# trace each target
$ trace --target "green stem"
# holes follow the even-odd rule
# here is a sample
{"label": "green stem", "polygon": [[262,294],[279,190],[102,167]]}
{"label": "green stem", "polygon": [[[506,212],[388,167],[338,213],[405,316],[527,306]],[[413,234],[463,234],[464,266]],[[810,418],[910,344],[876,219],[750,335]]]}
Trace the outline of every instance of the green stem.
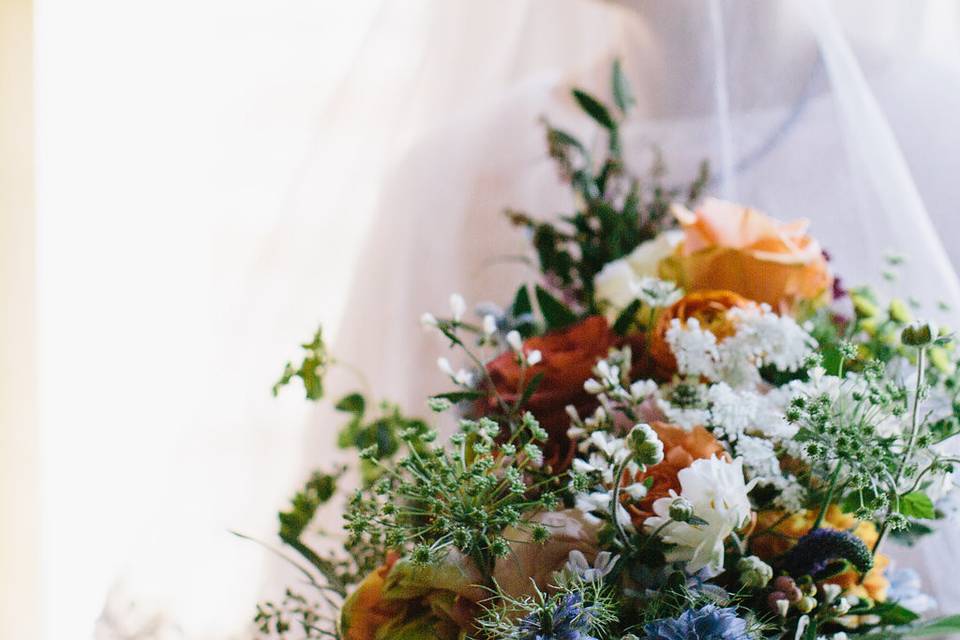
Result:
{"label": "green stem", "polygon": [[838,460],[830,476],[830,484],[824,501],[820,509],[816,519],[813,525],[812,530],[819,528],[823,521],[827,511],[832,501],[841,468],[841,461]]}

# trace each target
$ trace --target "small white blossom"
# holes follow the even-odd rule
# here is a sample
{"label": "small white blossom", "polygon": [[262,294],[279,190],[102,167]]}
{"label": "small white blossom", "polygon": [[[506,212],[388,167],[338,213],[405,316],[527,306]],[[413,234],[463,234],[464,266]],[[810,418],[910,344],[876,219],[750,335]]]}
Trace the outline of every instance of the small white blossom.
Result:
{"label": "small white blossom", "polygon": [[437,327],[438,323],[437,318],[432,314],[428,312],[423,313],[420,319],[421,325],[426,328]]}
{"label": "small white blossom", "polygon": [[464,299],[460,294],[454,293],[449,297],[449,302],[453,317],[454,322],[460,322],[466,310],[466,304]]}
{"label": "small white blossom", "polygon": [[541,351],[537,350],[531,350],[527,355],[527,362],[530,366],[534,366],[542,361],[542,355]]}
{"label": "small white blossom", "polygon": [[437,365],[441,372],[451,377],[455,377],[456,373],[452,367],[448,359],[444,357],[437,358]]}
{"label": "small white blossom", "polygon": [[512,330],[507,334],[506,338],[508,345],[516,352],[521,352],[523,343],[521,335],[516,330]]}
{"label": "small white blossom", "polygon": [[488,338],[492,336],[497,330],[497,323],[496,318],[492,315],[488,314],[483,317],[483,331],[484,335]]}

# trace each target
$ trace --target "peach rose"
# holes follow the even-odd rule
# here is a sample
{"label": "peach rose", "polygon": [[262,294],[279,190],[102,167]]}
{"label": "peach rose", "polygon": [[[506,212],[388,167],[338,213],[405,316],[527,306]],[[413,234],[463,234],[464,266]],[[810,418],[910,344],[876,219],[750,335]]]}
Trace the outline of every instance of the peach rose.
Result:
{"label": "peach rose", "polygon": [[652,361],[655,374],[663,378],[669,378],[676,372],[677,364],[672,351],[666,339],[666,335],[674,319],[680,320],[682,324],[694,317],[702,328],[711,331],[720,341],[735,334],[736,327],[728,318],[727,312],[731,309],[751,306],[752,302],[734,292],[723,290],[705,290],[688,294],[666,309],[660,314],[651,334],[648,349],[648,354]]}
{"label": "peach rose", "polygon": [[[543,378],[538,388],[524,403],[523,409],[531,411],[550,434],[545,458],[559,471],[567,467],[575,452],[566,434],[570,422],[564,408],[571,404],[582,410],[591,410],[596,401],[583,390],[583,383],[592,376],[592,369],[598,360],[604,357],[615,343],[616,338],[603,316],[591,316],[573,326],[528,339],[523,345],[526,351],[540,350],[542,361],[526,371],[526,382],[542,372]],[[515,403],[520,398],[521,372],[514,353],[507,351],[487,364],[487,370],[500,396],[509,403]],[[482,401],[481,412],[494,415],[499,409],[496,397],[488,397]]]}
{"label": "peach rose", "polygon": [[657,499],[669,496],[671,489],[679,493],[681,488],[678,478],[679,471],[688,467],[695,460],[725,455],[723,447],[711,433],[701,426],[697,426],[689,431],[677,426],[661,422],[654,422],[650,425],[658,435],[664,446],[664,459],[659,463],[637,473],[633,482],[640,482],[652,478],[652,484],[646,496],[638,502],[626,506],[634,524],[639,528],[647,518],[653,515],[652,505]]}
{"label": "peach rose", "polygon": [[[784,512],[773,510],[761,512],[758,516],[756,531],[749,541],[752,553],[767,561],[771,561],[787,552],[802,537],[812,529],[818,510],[814,509],[799,512],[786,517]],[[853,569],[824,581],[842,586],[849,593],[881,602],[885,600],[889,582],[884,576],[884,571],[890,560],[882,554],[877,554],[874,559],[874,567],[860,580],[859,574]],[[874,523],[856,520],[851,514],[844,513],[836,504],[828,508],[821,527],[849,531],[862,540],[870,549],[877,541],[878,533]]]}
{"label": "peach rose", "polygon": [[781,223],[756,210],[740,205],[715,199],[707,199],[694,213],[677,204],[672,208],[684,232],[684,238],[674,255],[660,263],[660,276],[676,282],[687,291],[710,289],[730,290],[754,301],[768,303],[776,309],[792,308],[801,302],[817,303],[829,296],[832,280],[822,249],[814,238],[806,233],[808,222],[804,220]]}

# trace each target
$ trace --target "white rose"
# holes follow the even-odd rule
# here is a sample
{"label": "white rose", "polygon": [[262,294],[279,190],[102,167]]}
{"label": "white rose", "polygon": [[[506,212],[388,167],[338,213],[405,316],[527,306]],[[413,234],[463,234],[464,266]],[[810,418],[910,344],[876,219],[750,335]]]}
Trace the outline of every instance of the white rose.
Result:
{"label": "white rose", "polygon": [[637,277],[657,277],[659,273],[659,263],[674,253],[678,245],[682,242],[684,235],[682,231],[673,230],[661,233],[656,237],[637,246],[625,259]]}
{"label": "white rose", "polygon": [[604,303],[605,314],[609,321],[613,322],[618,316],[636,297],[636,286],[637,278],[632,269],[625,259],[620,259],[606,264],[600,272],[595,276],[594,283],[595,295],[598,300]]}

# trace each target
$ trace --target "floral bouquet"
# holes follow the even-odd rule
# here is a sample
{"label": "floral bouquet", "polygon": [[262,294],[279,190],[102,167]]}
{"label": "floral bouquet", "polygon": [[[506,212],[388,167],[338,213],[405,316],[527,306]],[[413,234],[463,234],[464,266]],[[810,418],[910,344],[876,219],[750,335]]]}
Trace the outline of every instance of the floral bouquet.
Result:
{"label": "floral bouquet", "polygon": [[[455,416],[456,431],[447,436],[385,402],[372,412],[364,395],[352,393],[335,403],[346,419],[338,444],[359,451],[358,474],[315,472],[280,517],[280,539],[300,557],[293,561],[305,578],[278,601],[259,604],[255,623],[266,637],[360,640],[483,639],[546,640],[711,640],[934,637],[960,634],[960,616],[923,620],[921,614],[932,606],[909,567],[893,569],[883,547],[889,543],[914,544],[953,511],[955,459],[943,445],[960,432],[960,376],[951,337],[931,323],[914,321],[909,303],[881,300],[868,288],[844,289],[803,221],[781,222],[751,208],[702,196],[709,183],[707,168],[687,190],[664,188],[658,162],[649,175],[632,175],[623,162],[618,122],[633,104],[624,77],[614,65],[612,106],[576,89],[574,98],[609,140],[599,159],[571,134],[546,124],[548,147],[564,181],[576,191],[579,210],[553,224],[510,210],[508,219],[529,233],[539,274],[535,282],[521,284],[508,307],[479,306],[475,319],[460,295],[451,296],[449,313],[421,318],[458,355],[437,361],[452,388],[428,399],[429,410]],[[334,364],[318,330],[299,365],[288,364],[276,389],[298,378],[313,401],[324,396],[323,374]],[[344,501],[343,535],[320,538],[310,522],[344,482],[357,484]],[[318,552],[317,542],[339,539],[337,552]]]}

